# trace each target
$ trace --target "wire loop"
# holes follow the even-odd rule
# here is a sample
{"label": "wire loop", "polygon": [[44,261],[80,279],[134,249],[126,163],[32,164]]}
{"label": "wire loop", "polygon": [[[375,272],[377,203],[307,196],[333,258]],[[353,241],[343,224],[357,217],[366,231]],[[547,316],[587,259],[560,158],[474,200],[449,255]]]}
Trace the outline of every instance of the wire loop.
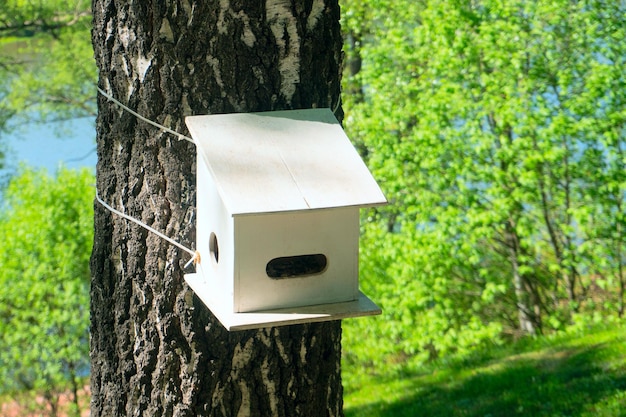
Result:
{"label": "wire loop", "polygon": [[190,249],[177,242],[173,239],[140,221],[114,208],[101,199],[96,188],[96,200],[103,206],[110,211],[122,217],[139,225],[149,231],[153,233],[177,247],[183,250],[192,255],[192,259],[183,267],[186,268],[192,263],[196,265],[200,263],[200,255],[198,251]]}
{"label": "wire loop", "polygon": [[97,87],[98,92],[108,99],[128,112],[132,114],[141,120],[164,131],[173,135],[177,136],[179,140],[186,140],[190,142],[195,144],[194,140],[186,136],[171,129],[161,125],[142,116],[136,112],[126,106],[103,90]]}

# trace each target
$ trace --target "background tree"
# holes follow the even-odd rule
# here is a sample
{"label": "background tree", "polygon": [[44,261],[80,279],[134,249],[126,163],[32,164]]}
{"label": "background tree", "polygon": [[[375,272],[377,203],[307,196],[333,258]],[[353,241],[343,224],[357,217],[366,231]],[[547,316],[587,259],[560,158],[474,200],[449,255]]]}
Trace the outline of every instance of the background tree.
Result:
{"label": "background tree", "polygon": [[[88,309],[89,283],[88,261],[93,237],[93,175],[87,171],[69,171],[61,168],[54,177],[22,167],[17,172],[2,169],[1,188],[2,211],[0,228],[4,244],[0,258],[1,271],[0,342],[0,391],[5,399],[7,391],[25,405],[25,410],[52,415],[62,412],[78,415],[81,407],[77,395],[89,370],[88,350]],[[18,130],[26,124],[91,115],[95,113],[93,88],[95,69],[89,35],[90,21],[90,2],[81,0],[30,2],[8,0],[0,2],[0,168],[4,167],[6,150],[10,156],[11,145],[3,135]],[[68,394],[72,403],[69,409],[59,406],[60,395]]]}
{"label": "background tree", "polygon": [[[92,257],[91,326],[92,416],[153,415],[167,416],[199,415],[212,416],[249,415],[342,415],[342,392],[340,372],[340,322],[335,322],[228,333],[184,284],[182,266],[187,260],[184,253],[100,207],[96,210],[94,251]],[[199,3],[180,1],[116,2],[96,0],[93,5],[94,17],[93,39],[100,87],[149,118],[183,133],[185,115],[335,106],[339,99],[341,43],[338,2],[332,0]],[[195,152],[194,146],[144,124],[100,97],[97,124],[98,157],[97,180],[100,196],[117,207],[193,247]]]}
{"label": "background tree", "polygon": [[[44,172],[25,169],[13,179],[4,193],[4,202],[0,216],[0,234],[3,244],[0,254],[0,351],[0,393],[13,395],[41,412],[47,409],[51,416],[57,414],[59,394],[69,389],[74,406],[72,415],[78,415],[80,411],[77,393],[82,386],[81,380],[88,370],[88,299],[89,275],[88,260],[93,236],[91,203],[93,196],[93,176],[88,170],[72,171],[61,169],[54,178]],[[35,394],[42,394],[46,404],[39,404],[34,401]]]}
{"label": "background tree", "polygon": [[[2,137],[3,133],[11,132],[26,124],[49,121],[64,121],[72,118],[96,115],[93,87],[96,77],[93,55],[89,34],[91,17],[90,2],[86,0],[26,2],[15,0],[1,0],[0,5],[0,169],[4,164],[5,155],[11,148]],[[63,124],[59,124],[58,134],[63,134]]]}
{"label": "background tree", "polygon": [[[363,64],[347,83],[357,83],[364,96],[348,108],[345,124],[350,135],[361,140],[370,165],[393,204],[391,209],[371,211],[363,242],[365,282],[375,288],[386,315],[385,328],[378,328],[375,340],[389,340],[383,351],[413,354],[426,358],[492,341],[505,334],[533,334],[559,329],[585,317],[606,317],[623,314],[624,262],[623,214],[624,182],[622,160],[624,141],[624,102],[619,93],[625,85],[623,2],[550,0],[534,2],[502,1],[465,2],[450,0],[405,3],[374,0],[359,4],[359,10],[385,9],[385,14],[372,14],[358,49]],[[359,322],[355,331],[368,332]],[[346,13],[348,20],[361,15]]]}
{"label": "background tree", "polygon": [[0,69],[2,80],[3,96],[0,121],[18,115],[27,120],[32,119],[35,113],[42,119],[78,117],[95,114],[92,85],[95,78],[95,70],[89,36],[91,15],[90,10],[90,2],[86,0],[29,2],[10,0],[3,0],[0,9]]}

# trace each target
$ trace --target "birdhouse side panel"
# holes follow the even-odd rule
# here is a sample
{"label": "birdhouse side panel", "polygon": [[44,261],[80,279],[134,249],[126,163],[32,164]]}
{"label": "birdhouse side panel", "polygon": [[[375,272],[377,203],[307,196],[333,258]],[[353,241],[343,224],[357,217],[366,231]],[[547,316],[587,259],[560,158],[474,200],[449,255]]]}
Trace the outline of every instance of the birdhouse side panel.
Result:
{"label": "birdhouse side panel", "polygon": [[236,253],[235,264],[235,312],[244,312],[352,301],[358,299],[358,260],[359,208],[343,208],[241,216],[235,217]]}
{"label": "birdhouse side panel", "polygon": [[201,263],[198,270],[202,275],[211,292],[216,294],[215,300],[227,300],[232,303],[234,287],[233,279],[234,275],[234,221],[221,199],[214,181],[202,158],[198,156],[197,167],[197,193],[196,248],[201,254]]}

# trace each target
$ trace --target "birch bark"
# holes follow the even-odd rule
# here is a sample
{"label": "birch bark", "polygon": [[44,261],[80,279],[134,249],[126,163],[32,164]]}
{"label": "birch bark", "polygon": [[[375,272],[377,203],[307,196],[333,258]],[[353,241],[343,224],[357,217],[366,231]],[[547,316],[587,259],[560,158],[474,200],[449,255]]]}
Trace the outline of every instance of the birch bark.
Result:
{"label": "birch bark", "polygon": [[[228,333],[184,284],[182,269],[189,255],[97,205],[95,213],[95,237],[92,257],[91,322],[91,354],[92,416],[343,416],[340,368],[341,346],[341,324],[335,322]],[[340,92],[341,38],[337,0],[196,1],[190,0],[151,0],[147,1],[93,0],[94,27],[92,35],[101,88],[150,119],[187,135],[183,120],[186,115],[337,106]],[[100,97],[98,104],[97,133],[98,152],[97,185],[101,197],[124,212],[165,233],[189,247],[194,247],[195,201],[195,146],[159,131]]]}

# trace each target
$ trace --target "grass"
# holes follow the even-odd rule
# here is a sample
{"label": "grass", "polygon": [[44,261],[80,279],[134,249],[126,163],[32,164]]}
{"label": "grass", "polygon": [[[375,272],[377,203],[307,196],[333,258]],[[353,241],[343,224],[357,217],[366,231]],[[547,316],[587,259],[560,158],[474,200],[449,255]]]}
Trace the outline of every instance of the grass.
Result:
{"label": "grass", "polygon": [[[457,358],[421,367],[388,368],[378,375],[372,375],[357,369],[344,369],[345,394],[344,399],[346,417],[380,417],[385,416],[410,417],[508,417],[521,416],[544,417],[626,417],[626,326],[615,326],[609,329],[597,329],[582,335],[568,335],[524,341],[515,345],[481,352],[473,358]],[[0,416],[37,415],[27,413],[6,396],[0,398]],[[88,414],[88,405],[84,409]]]}
{"label": "grass", "polygon": [[584,335],[570,335],[541,339],[481,353],[480,357],[468,360],[433,364],[420,369],[391,370],[376,376],[346,370],[345,409],[346,417],[410,416],[447,417],[572,416],[591,417],[626,416],[626,327],[616,326],[611,329],[594,330]]}

